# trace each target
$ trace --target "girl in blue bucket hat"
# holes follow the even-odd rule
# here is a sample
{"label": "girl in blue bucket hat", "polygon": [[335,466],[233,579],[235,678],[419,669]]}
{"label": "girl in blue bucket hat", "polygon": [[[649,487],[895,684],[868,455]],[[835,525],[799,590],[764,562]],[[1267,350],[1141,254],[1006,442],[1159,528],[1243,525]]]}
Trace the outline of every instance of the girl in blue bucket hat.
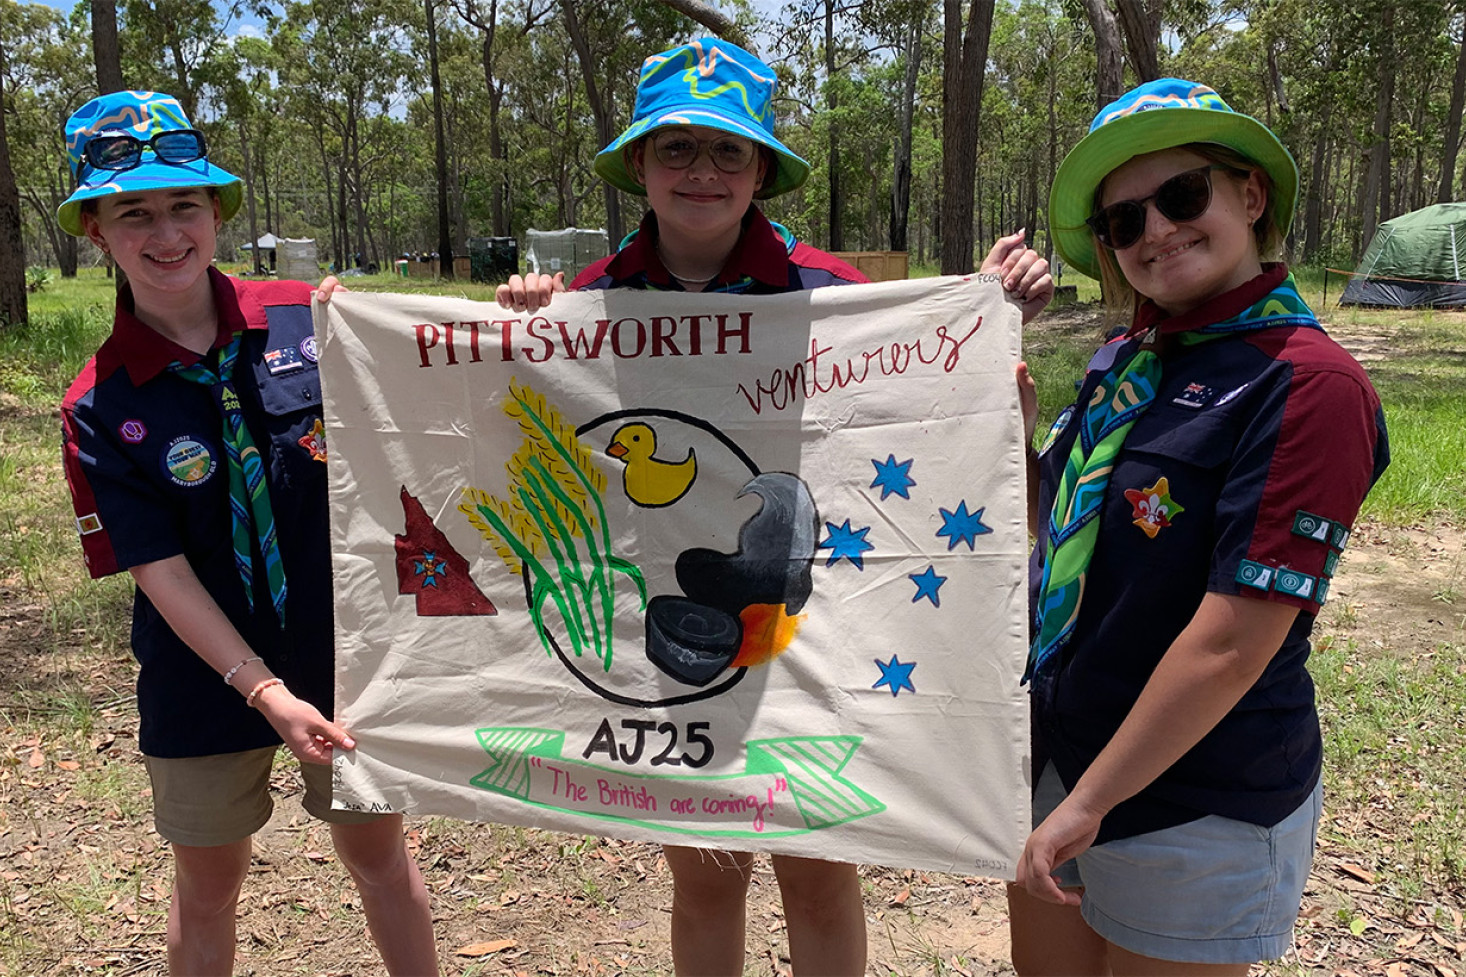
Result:
{"label": "girl in blue bucket hat", "polygon": [[1292,220],[1297,189],[1295,162],[1273,134],[1202,84],[1163,78],[1140,86],[1104,108],[1058,170],[1049,200],[1056,247],[1067,263],[1102,281],[1106,304],[1130,329],[1094,355],[1072,406],[1061,413],[1029,471],[1039,481],[1029,670],[1034,722],[1034,828],[1009,894],[1014,966],[1020,974],[1245,974],[1252,962],[1279,957],[1290,947],[1320,817],[1321,736],[1308,672],[1309,636],[1366,493],[1389,461],[1380,401],[1360,366],[1323,331],[1283,263],[1271,261]]}
{"label": "girl in blue bucket hat", "polygon": [[218,229],[241,205],[239,179],[209,161],[207,143],[172,97],[154,92],[117,92],[88,101],[66,123],[67,154],[79,187],[56,214],[61,227],[106,251],[129,278],[118,296],[112,333],[70,388],[62,406],[65,468],[88,570],[96,578],[126,569],[136,582],[131,646],[138,661],[139,742],[150,774],[157,832],[173,846],[175,877],[166,930],[171,974],[230,974],[234,966],[237,898],[250,863],[251,837],[271,816],[269,785],[274,757],[282,740],[301,762],[306,812],[329,823],[338,856],[356,881],[369,927],[391,974],[418,975],[438,972],[427,892],[402,836],[402,817],[331,810],[331,757],[354,743],[333,715],[333,634],[323,420],[308,284],[236,281],[212,268]]}
{"label": "girl in blue bucket hat", "polygon": [[[794,239],[788,230],[766,219],[754,202],[801,187],[811,168],[774,135],[775,72],[755,56],[723,40],[704,38],[649,57],[643,65],[632,122],[595,160],[595,171],[616,188],[648,198],[649,210],[639,229],[626,238],[617,253],[586,268],[570,286],[575,289],[631,288],[649,290],[767,294],[865,282],[863,275],[833,256]],[[742,974],[745,955],[745,902],[753,861],[752,854],[670,845],[663,848],[673,874],[672,951],[677,974]],[[794,973],[858,975],[865,972],[866,935],[859,877],[853,864],[775,854],[771,859],[781,890]],[[1046,261],[1025,246],[1022,232],[1000,239],[983,263],[982,271],[1002,274],[1007,288],[1023,306],[1025,320],[1044,307],[1054,292]],[[497,301],[518,311],[536,311],[563,287],[563,277],[532,274],[499,287]]]}

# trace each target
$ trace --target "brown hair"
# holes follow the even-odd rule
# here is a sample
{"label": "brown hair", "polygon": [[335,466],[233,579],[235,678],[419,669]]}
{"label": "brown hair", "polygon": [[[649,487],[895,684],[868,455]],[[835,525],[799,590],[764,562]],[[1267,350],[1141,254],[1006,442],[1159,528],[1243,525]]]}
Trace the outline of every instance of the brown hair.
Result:
{"label": "brown hair", "polygon": [[[1193,143],[1175,147],[1192,152],[1239,175],[1257,173],[1267,196],[1263,211],[1252,226],[1259,257],[1263,261],[1278,260],[1283,254],[1284,233],[1277,223],[1272,182],[1266,170],[1254,161],[1228,147],[1213,143]],[[1117,325],[1129,326],[1143,299],[1123,276],[1112,252],[1095,239],[1095,247],[1105,308],[1104,327],[1107,331]],[[1106,183],[1103,179],[1095,190],[1094,211],[1098,211]]]}

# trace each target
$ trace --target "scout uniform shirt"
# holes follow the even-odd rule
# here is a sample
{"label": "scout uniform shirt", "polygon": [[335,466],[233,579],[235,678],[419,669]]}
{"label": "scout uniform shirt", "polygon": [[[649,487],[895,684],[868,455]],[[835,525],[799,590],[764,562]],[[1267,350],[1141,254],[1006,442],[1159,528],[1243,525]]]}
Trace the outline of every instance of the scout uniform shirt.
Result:
{"label": "scout uniform shirt", "polygon": [[[300,282],[243,282],[209,270],[220,322],[215,351],[244,333],[233,379],[247,424],[261,453],[287,582],[286,630],[280,630],[255,542],[255,610],[251,613],[234,561],[228,473],[219,407],[210,388],[169,371],[170,363],[214,365],[213,353],[203,358],[166,339],[133,315],[130,291],[119,295],[112,333],[67,392],[62,408],[64,463],[88,570],[94,578],[181,554],[254,652],[298,695],[330,718],[333,713],[333,634],[324,434],[316,348],[310,310],[310,286]],[[139,664],[140,749],[155,757],[199,756],[257,748],[280,742],[270,724],[176,635],[141,589],[133,600],[132,647]]]}
{"label": "scout uniform shirt", "polygon": [[[1050,759],[1070,790],[1127,716],[1158,662],[1210,592],[1282,602],[1301,609],[1285,640],[1253,687],[1203,739],[1143,791],[1116,807],[1102,822],[1098,843],[1168,827],[1213,814],[1270,827],[1295,810],[1310,794],[1321,772],[1321,742],[1311,680],[1305,668],[1309,634],[1364,496],[1389,461],[1381,402],[1360,366],[1321,329],[1289,325],[1224,336],[1191,345],[1175,341],[1177,334],[1238,315],[1281,283],[1287,271],[1280,264],[1195,311],[1160,322],[1161,385],[1151,406],[1138,418],[1117,455],[1099,517],[1099,531],[1073,636],[1049,674],[1033,684],[1036,769]],[[1082,424],[1065,425],[1041,454],[1041,514],[1052,509],[1054,488]],[[1075,404],[1085,405],[1121,341],[1115,341],[1092,362]]]}

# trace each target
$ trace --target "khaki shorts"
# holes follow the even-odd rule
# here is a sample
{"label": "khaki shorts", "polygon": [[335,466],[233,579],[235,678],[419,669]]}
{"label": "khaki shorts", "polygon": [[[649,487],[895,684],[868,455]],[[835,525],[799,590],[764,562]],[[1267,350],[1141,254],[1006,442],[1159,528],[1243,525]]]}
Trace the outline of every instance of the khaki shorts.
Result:
{"label": "khaki shorts", "polygon": [[[172,843],[188,846],[209,847],[229,844],[252,835],[267,823],[274,807],[269,792],[270,773],[278,747],[267,747],[248,751],[186,758],[144,757],[152,785],[155,826],[160,836]],[[303,806],[311,816],[331,824],[353,824],[371,821],[383,815],[331,810],[332,768],[328,765],[301,763],[300,767],[305,786]]]}

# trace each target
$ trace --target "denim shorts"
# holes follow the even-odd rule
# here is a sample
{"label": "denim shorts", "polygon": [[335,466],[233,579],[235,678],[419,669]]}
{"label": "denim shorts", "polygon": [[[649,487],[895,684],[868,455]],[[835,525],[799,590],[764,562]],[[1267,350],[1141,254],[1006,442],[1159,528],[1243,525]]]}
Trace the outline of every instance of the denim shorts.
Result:
{"label": "denim shorts", "polygon": [[[1271,828],[1213,815],[1180,825],[1092,847],[1054,870],[1064,887],[1084,887],[1080,914],[1099,936],[1127,951],[1158,959],[1187,963],[1232,964],[1278,959],[1290,948],[1303,890],[1311,867],[1321,810],[1321,782],[1299,808]],[[1034,797],[1033,813],[1035,826],[1063,800],[1067,793],[1052,764],[1043,770]]]}

